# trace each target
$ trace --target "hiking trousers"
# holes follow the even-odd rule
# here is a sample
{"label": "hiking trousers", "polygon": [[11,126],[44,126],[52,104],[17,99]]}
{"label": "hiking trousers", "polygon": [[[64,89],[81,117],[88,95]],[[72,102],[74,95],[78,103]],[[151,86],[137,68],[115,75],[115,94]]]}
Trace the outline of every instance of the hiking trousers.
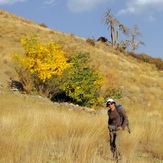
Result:
{"label": "hiking trousers", "polygon": [[111,151],[113,154],[113,159],[115,159],[117,163],[122,163],[123,161],[123,142],[122,144],[123,137],[123,130],[117,130],[119,131],[115,131],[109,132],[110,140],[110,147]]}

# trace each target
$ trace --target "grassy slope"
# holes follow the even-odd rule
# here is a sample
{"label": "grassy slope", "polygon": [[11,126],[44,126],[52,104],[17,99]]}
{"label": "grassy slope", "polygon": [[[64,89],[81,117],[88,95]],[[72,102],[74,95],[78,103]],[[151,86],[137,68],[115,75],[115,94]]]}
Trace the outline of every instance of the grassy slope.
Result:
{"label": "grassy slope", "polygon": [[12,62],[10,62],[10,54],[15,53],[22,53],[23,50],[20,44],[19,39],[28,35],[32,35],[37,34],[41,42],[46,43],[52,40],[55,42],[61,42],[65,45],[64,49],[70,49],[74,48],[79,51],[83,51],[90,52],[92,59],[92,63],[99,68],[100,72],[101,70],[107,78],[107,82],[109,83],[109,78],[113,76],[117,81],[118,85],[123,89],[124,96],[123,101],[126,101],[126,103],[135,103],[140,102],[144,104],[153,103],[155,100],[160,106],[162,102],[163,92],[162,94],[163,86],[163,72],[156,71],[154,67],[150,65],[144,63],[140,63],[136,60],[118,52],[112,49],[108,46],[102,44],[98,44],[95,48],[86,43],[86,39],[78,37],[72,34],[68,34],[61,32],[42,27],[35,23],[25,19],[16,16],[10,13],[0,11],[0,53],[1,57],[0,66],[0,73],[2,77],[0,80],[2,82],[9,77],[16,77],[12,67]]}
{"label": "grassy slope", "polygon": [[[109,82],[109,77],[114,77],[117,79],[117,83],[123,90],[124,96],[122,100],[126,107],[131,121],[131,125],[133,133],[131,136],[125,135],[127,141],[125,145],[127,147],[126,154],[132,160],[137,160],[137,162],[144,162],[154,158],[163,159],[161,146],[163,145],[161,139],[162,131],[161,129],[163,113],[162,109],[163,95],[163,73],[156,70],[153,66],[143,63],[138,62],[132,58],[129,57],[101,44],[93,47],[86,43],[86,39],[78,37],[74,35],[61,32],[42,27],[34,22],[18,17],[10,13],[4,11],[0,11],[0,54],[1,58],[0,65],[0,84],[3,84],[4,91],[10,77],[17,78],[10,57],[10,53],[22,53],[23,50],[19,42],[19,38],[29,35],[37,34],[41,42],[45,43],[53,40],[56,42],[64,42],[66,50],[74,47],[78,50],[90,52],[93,64],[99,67],[99,70],[103,72],[106,77],[108,77],[108,84]],[[41,155],[46,152],[44,147],[48,147],[45,160],[52,158],[52,160],[61,156],[66,153],[62,148],[63,144],[69,143],[70,148],[66,149],[72,157],[65,156],[71,162],[77,159],[75,155],[73,155],[73,149],[69,141],[74,138],[76,143],[75,145],[76,155],[78,150],[87,152],[94,148],[98,151],[92,150],[90,155],[83,154],[82,157],[78,158],[81,161],[90,160],[96,162],[104,162],[107,152],[108,145],[106,142],[105,137],[107,133],[105,124],[106,114],[98,118],[102,125],[101,129],[105,130],[102,133],[98,132],[95,135],[86,137],[87,141],[82,143],[90,144],[86,149],[79,144],[79,136],[84,129],[86,129],[85,134],[93,134],[94,130],[89,127],[93,125],[98,128],[100,124],[95,124],[94,122],[94,118],[83,115],[80,121],[86,121],[85,124],[81,125],[78,133],[73,132],[78,129],[76,128],[74,120],[79,113],[71,114],[68,112],[65,119],[69,118],[68,122],[60,122],[60,127],[63,131],[53,130],[53,126],[56,125],[54,120],[61,119],[64,114],[59,112],[54,112],[53,108],[46,108],[47,112],[46,117],[43,117],[45,108],[35,105],[32,107],[26,104],[26,100],[18,99],[16,104],[12,103],[17,100],[12,101],[15,97],[7,98],[4,93],[4,103],[1,102],[0,107],[2,109],[0,118],[2,127],[4,124],[4,132],[0,141],[3,142],[2,147],[1,160],[6,161],[3,155],[6,154],[10,161],[11,162],[20,162],[20,158],[26,151],[25,162],[30,162],[29,160],[34,158],[41,159]],[[49,146],[51,139],[55,140],[59,138],[52,134],[55,132],[61,135],[61,140],[66,138],[67,139],[56,144],[59,153],[54,152],[53,145]],[[73,127],[68,130],[65,135],[64,131],[64,124],[69,122]],[[42,129],[40,125],[33,125],[42,123],[45,128],[44,133],[41,133],[39,138],[36,130],[40,131]],[[17,153],[12,153],[9,157],[9,153],[4,152],[10,149],[14,149],[18,149]],[[99,144],[104,145],[103,149],[101,149],[104,154],[97,154],[100,148]],[[32,143],[36,143],[36,149],[41,149],[37,152],[33,147]],[[28,131],[33,133],[32,136],[25,133],[27,127]],[[52,113],[58,115],[57,117],[49,118]],[[34,141],[37,137],[42,143],[40,144]],[[32,108],[32,114],[28,111],[27,107]],[[15,134],[20,143],[14,140]],[[21,150],[26,145],[28,146],[25,150]],[[48,124],[52,123],[52,125],[48,129]],[[93,142],[97,142],[96,147]],[[22,110],[23,106],[27,109]],[[30,130],[27,126],[31,125]],[[29,152],[31,147],[32,153]],[[39,117],[35,117],[37,113]],[[84,128],[84,126],[88,126],[88,128]],[[95,140],[97,138],[103,140]],[[95,157],[96,153],[99,157]],[[12,107],[13,112],[10,112]],[[28,124],[30,119],[31,124]],[[13,127],[16,130],[12,131]],[[16,118],[19,122],[15,121]],[[22,125],[23,123],[28,125]],[[90,119],[93,123],[91,124]],[[19,137],[19,132],[21,133]],[[21,136],[21,134],[26,134]]]}
{"label": "grassy slope", "polygon": [[[111,155],[109,147],[107,124],[107,114],[90,114],[78,109],[73,110],[71,105],[60,105],[56,103],[52,103],[47,99],[42,99],[35,97],[17,94],[5,93],[0,95],[1,102],[0,105],[0,124],[1,128],[0,139],[0,162],[3,163],[61,163],[106,163],[111,162],[112,155]],[[131,134],[124,130],[124,157],[125,163],[159,163],[163,160],[162,137],[163,132],[162,129],[162,115],[157,111],[147,112],[147,108],[141,106],[141,109],[137,109],[137,111],[130,113]],[[136,104],[135,107],[131,107],[133,110],[140,107],[140,104]]]}

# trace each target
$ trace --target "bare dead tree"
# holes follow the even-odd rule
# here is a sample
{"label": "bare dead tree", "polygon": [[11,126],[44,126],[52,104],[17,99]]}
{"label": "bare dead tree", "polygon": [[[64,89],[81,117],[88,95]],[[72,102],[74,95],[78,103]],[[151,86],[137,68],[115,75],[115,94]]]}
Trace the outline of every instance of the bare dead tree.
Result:
{"label": "bare dead tree", "polygon": [[118,21],[111,13],[111,9],[108,9],[106,13],[105,13],[103,18],[102,21],[104,23],[107,25],[108,25],[108,29],[110,29],[111,33],[111,39],[112,45],[115,49],[117,47],[119,39],[119,32],[122,31],[123,31],[124,34],[127,35],[129,34],[129,29]]}
{"label": "bare dead tree", "polygon": [[115,28],[119,23],[117,19],[115,18],[114,17],[111,13],[111,9],[108,9],[106,13],[105,13],[103,18],[102,21],[104,23],[107,25],[108,25],[108,31],[110,27],[111,35],[111,39],[112,45],[114,48],[115,40]]}
{"label": "bare dead tree", "polygon": [[124,40],[120,42],[119,47],[125,49],[123,50],[127,50],[127,48],[131,45],[131,41],[129,40]]}
{"label": "bare dead tree", "polygon": [[[137,30],[139,30],[139,26],[136,24],[135,23],[133,31],[131,33],[132,37],[131,44],[131,48],[132,52],[136,52],[135,51],[139,46],[140,44],[145,46],[145,43],[139,40],[139,37],[143,37],[142,33]],[[135,41],[138,40],[137,42]]]}
{"label": "bare dead tree", "polygon": [[117,48],[119,37],[119,32],[122,31],[124,31],[122,32],[126,35],[129,35],[130,33],[130,32],[129,28],[128,28],[122,24],[119,24],[118,28],[116,32],[115,44]]}

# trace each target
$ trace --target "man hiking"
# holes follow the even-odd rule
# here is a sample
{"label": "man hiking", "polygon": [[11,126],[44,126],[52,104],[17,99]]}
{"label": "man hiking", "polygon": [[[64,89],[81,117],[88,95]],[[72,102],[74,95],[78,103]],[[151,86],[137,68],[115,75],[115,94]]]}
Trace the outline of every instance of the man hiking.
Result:
{"label": "man hiking", "polygon": [[[119,107],[119,112],[117,111],[116,104],[114,100],[112,99],[108,99],[106,103],[106,107],[108,107],[108,125],[110,140],[110,147],[111,151],[113,154],[113,159],[115,159],[116,163],[122,163],[123,161],[123,148],[122,144],[123,136],[123,131],[125,128],[126,124],[128,120],[127,116],[124,110],[120,108]],[[123,122],[121,122],[120,114],[119,113],[120,112],[123,117]]]}

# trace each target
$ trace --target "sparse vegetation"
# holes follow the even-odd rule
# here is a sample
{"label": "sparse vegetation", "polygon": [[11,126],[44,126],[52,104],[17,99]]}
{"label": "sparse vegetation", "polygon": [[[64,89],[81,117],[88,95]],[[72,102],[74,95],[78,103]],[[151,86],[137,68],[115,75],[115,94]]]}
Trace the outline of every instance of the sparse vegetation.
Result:
{"label": "sparse vegetation", "polygon": [[151,64],[155,65],[158,70],[163,70],[163,59],[159,58],[154,58],[150,56],[149,56],[146,54],[137,54],[133,52],[131,52],[127,54],[129,54],[129,55],[137,59],[138,60]]}
{"label": "sparse vegetation", "polygon": [[95,46],[95,40],[89,38],[85,41],[88,43],[93,46]]}
{"label": "sparse vegetation", "polygon": [[42,23],[39,25],[45,28],[49,28],[48,27],[46,24]]}

